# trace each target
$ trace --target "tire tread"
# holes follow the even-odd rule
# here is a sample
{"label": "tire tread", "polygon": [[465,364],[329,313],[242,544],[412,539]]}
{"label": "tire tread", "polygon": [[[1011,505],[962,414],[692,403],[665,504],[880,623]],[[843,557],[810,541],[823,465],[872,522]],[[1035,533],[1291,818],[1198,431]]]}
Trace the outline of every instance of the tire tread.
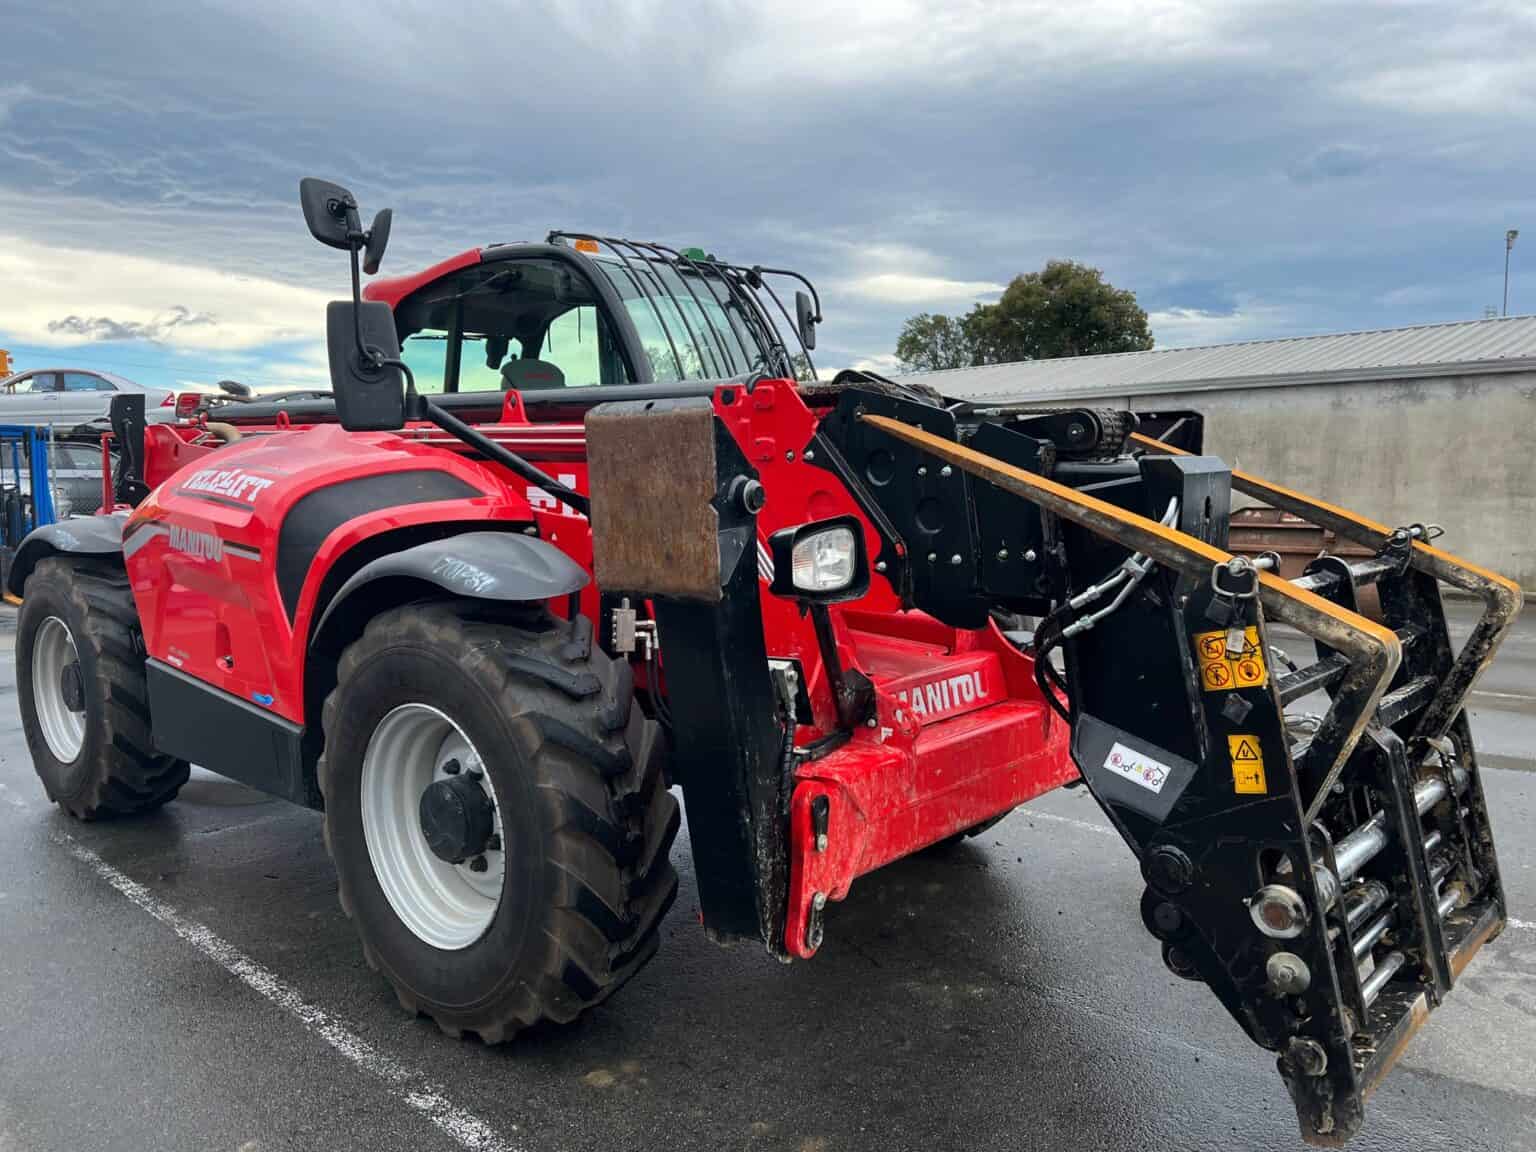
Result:
{"label": "tire tread", "polygon": [[94,754],[85,788],[75,796],[57,796],[44,777],[49,796],[74,817],[85,821],[142,813],[172,800],[190,775],[187,762],[154,751],[143,653],[139,639],[138,615],[126,571],[109,563],[72,560],[62,556],[43,559],[28,580],[61,590],[84,622],[75,643],[93,646],[103,705],[103,736],[92,749],[89,736],[85,752]]}
{"label": "tire tread", "polygon": [[[513,623],[484,618],[479,606],[444,602],[411,605],[376,616],[339,658],[337,684],[321,711],[329,748],[347,679],[376,651],[412,639],[485,660],[482,669],[535,777],[546,820],[546,864],[556,878],[554,904],[542,910],[542,967],[510,983],[509,992],[477,1014],[435,1008],[384,969],[405,1009],[427,1013],[449,1036],[471,1031],[486,1043],[498,1043],[541,1021],[567,1022],[601,1002],[637,972],[658,948],[660,923],[675,898],[679,881],[668,854],[681,822],[677,800],[664,786],[655,724],[633,707],[633,676],[627,663],[609,658],[585,636],[541,610]],[[377,968],[343,868],[338,868],[340,905],[357,926],[372,965]],[[336,788],[330,757],[321,755],[318,772],[322,794]],[[328,807],[326,845],[335,859]]]}

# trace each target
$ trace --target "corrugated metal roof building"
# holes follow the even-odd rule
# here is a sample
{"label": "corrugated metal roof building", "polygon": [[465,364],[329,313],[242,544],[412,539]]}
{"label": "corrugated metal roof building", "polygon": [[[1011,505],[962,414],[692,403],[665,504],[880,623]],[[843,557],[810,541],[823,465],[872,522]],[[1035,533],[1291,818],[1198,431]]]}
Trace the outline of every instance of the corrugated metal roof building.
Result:
{"label": "corrugated metal roof building", "polygon": [[1194,409],[1204,414],[1207,449],[1237,466],[1343,504],[1390,523],[1435,522],[1447,528],[1446,546],[1536,588],[1536,315],[1383,330],[977,367],[924,374],[922,378],[947,395],[983,402],[1082,403],[1139,410]]}
{"label": "corrugated metal roof building", "polygon": [[1536,315],[1390,329],[973,367],[924,374],[924,378],[945,393],[980,400],[1084,399],[1103,393],[1134,396],[1176,390],[1183,392],[1341,382],[1536,370]]}

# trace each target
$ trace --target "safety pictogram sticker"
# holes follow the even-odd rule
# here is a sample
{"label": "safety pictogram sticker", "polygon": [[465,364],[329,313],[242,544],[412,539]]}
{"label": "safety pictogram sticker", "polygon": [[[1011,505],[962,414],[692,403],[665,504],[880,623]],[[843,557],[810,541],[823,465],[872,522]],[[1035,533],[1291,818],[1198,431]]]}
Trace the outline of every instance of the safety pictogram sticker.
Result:
{"label": "safety pictogram sticker", "polygon": [[1242,734],[1228,734],[1229,754],[1233,775],[1233,785],[1235,794],[1251,794],[1262,795],[1267,793],[1267,785],[1264,767],[1262,748],[1257,736]]}
{"label": "safety pictogram sticker", "polygon": [[1233,687],[1233,675],[1231,667],[1226,660],[1202,665],[1202,681],[1207,691],[1224,690]]}
{"label": "safety pictogram sticker", "polygon": [[1194,638],[1202,685],[1206,691],[1224,691],[1239,688],[1263,687],[1267,682],[1267,668],[1256,627],[1250,626],[1243,629],[1243,648],[1241,654],[1229,655],[1226,630],[1221,630],[1198,633]]}

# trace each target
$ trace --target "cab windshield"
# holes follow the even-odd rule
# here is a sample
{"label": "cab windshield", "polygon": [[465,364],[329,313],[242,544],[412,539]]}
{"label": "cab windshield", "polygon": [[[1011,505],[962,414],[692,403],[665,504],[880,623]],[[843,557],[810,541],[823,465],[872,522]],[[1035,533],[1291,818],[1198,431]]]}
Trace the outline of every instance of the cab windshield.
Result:
{"label": "cab windshield", "polygon": [[658,383],[695,379],[723,379],[777,368],[776,347],[767,346],[761,329],[762,319],[751,302],[734,296],[721,277],[678,268],[662,261],[631,258],[624,260],[606,256],[593,259],[618,294],[638,332],[653,374]]}

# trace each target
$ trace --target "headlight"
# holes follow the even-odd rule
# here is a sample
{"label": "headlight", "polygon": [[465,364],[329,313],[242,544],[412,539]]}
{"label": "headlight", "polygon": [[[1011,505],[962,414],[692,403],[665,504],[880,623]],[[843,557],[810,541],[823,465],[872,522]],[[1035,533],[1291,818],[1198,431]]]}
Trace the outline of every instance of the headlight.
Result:
{"label": "headlight", "polygon": [[845,516],[786,529],[774,533],[769,541],[772,560],[770,577],[772,593],[788,598],[826,602],[856,599],[867,591],[869,580],[864,541],[864,526],[855,516]]}
{"label": "headlight", "polygon": [[834,527],[806,536],[795,543],[792,550],[792,582],[797,590],[818,593],[841,592],[852,583],[855,575],[856,539],[853,530],[847,527]]}

